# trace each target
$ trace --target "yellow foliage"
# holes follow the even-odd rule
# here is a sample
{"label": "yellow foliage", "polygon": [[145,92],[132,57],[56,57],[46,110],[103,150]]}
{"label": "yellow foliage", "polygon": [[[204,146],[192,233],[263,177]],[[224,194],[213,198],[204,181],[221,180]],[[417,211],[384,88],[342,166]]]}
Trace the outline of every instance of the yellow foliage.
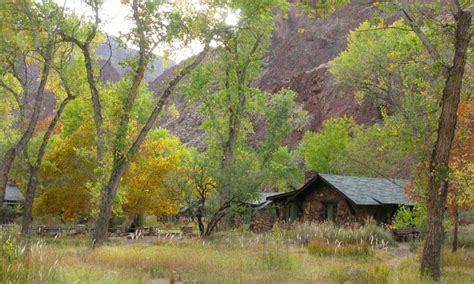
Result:
{"label": "yellow foliage", "polygon": [[94,138],[95,131],[93,127],[90,123],[83,123],[79,129],[66,138],[54,144],[50,151],[46,154],[44,163],[41,172],[41,178],[46,186],[42,194],[34,201],[34,215],[45,215],[62,213],[65,218],[74,218],[78,213],[89,214],[94,206],[92,193],[87,184],[94,180],[96,176],[94,173],[95,161],[94,150],[95,142]]}
{"label": "yellow foliage", "polygon": [[173,104],[168,107],[168,113],[170,113],[175,119],[179,118],[180,114],[178,109],[177,108],[175,104]]}
{"label": "yellow foliage", "polygon": [[174,174],[179,171],[180,166],[187,150],[180,142],[178,138],[168,136],[157,140],[147,140],[142,146],[137,154],[132,161],[123,179],[123,185],[125,201],[123,207],[125,213],[134,214],[148,214],[157,216],[170,215],[176,214],[179,208],[178,200],[180,196],[181,192],[177,189],[171,186],[167,179],[174,177]]}
{"label": "yellow foliage", "polygon": [[388,53],[388,57],[393,58],[397,58],[400,54],[400,52],[396,51],[392,51]]}

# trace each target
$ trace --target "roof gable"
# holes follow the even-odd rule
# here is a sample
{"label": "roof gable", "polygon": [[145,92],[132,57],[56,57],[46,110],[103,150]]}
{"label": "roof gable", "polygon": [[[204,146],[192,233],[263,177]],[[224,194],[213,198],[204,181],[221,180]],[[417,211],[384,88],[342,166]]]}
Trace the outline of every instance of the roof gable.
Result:
{"label": "roof gable", "polygon": [[24,198],[22,194],[16,186],[7,185],[6,188],[5,196],[4,200],[7,202],[23,202],[24,200]]}

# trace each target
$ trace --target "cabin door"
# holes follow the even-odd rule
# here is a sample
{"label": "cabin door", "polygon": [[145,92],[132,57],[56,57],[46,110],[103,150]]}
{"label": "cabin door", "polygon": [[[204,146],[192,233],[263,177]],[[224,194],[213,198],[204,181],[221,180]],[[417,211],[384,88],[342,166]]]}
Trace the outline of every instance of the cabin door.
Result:
{"label": "cabin door", "polygon": [[336,204],[331,202],[330,204],[329,202],[323,204],[324,206],[324,214],[323,219],[326,221],[331,221],[331,222],[335,221],[336,213]]}

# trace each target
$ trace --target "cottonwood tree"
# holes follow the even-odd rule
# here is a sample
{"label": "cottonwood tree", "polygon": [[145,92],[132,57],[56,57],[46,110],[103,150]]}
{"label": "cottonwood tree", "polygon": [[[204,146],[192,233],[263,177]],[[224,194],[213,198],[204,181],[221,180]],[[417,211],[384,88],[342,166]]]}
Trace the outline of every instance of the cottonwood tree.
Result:
{"label": "cottonwood tree", "polygon": [[[272,173],[280,169],[284,158],[286,163],[289,176],[293,173],[302,178],[301,172],[290,169],[293,164],[290,152],[282,145],[283,141],[292,131],[302,127],[306,121],[306,114],[295,102],[296,94],[289,90],[283,90],[276,94],[270,95],[250,86],[252,81],[261,72],[262,58],[268,47],[274,26],[273,19],[275,6],[281,8],[285,3],[260,1],[251,3],[235,1],[234,5],[240,5],[239,23],[235,28],[220,38],[221,45],[216,49],[215,61],[200,68],[191,74],[188,84],[181,91],[199,103],[200,112],[206,118],[202,126],[206,133],[207,149],[205,153],[196,155],[191,164],[191,172],[188,176],[194,190],[187,195],[191,197],[190,207],[197,222],[202,236],[207,236],[212,233],[223,218],[231,216],[231,212],[259,195],[259,190],[266,186],[271,187],[270,176],[275,177]],[[255,139],[255,146],[248,142],[254,131],[255,122],[267,127],[262,139]],[[286,181],[293,179],[285,175]]]}
{"label": "cottonwood tree", "polygon": [[[222,219],[229,215],[232,209],[256,197],[269,175],[271,162],[276,152],[280,151],[282,158],[286,149],[280,148],[283,140],[292,131],[305,123],[305,114],[294,102],[295,94],[285,89],[272,97],[251,86],[251,81],[257,77],[261,70],[262,58],[268,47],[274,26],[274,8],[285,8],[284,1],[270,2],[250,2],[229,1],[232,8],[240,11],[238,25],[220,38],[221,45],[215,52],[215,61],[195,71],[190,77],[190,83],[181,90],[200,104],[200,112],[207,118],[201,126],[206,132],[207,152],[196,157],[191,167],[194,171],[189,176],[197,192],[193,195],[199,198],[189,206],[195,209],[194,215],[203,237],[211,234]],[[248,140],[253,132],[253,118],[267,126],[265,138],[258,141],[258,145],[253,150]],[[210,199],[209,191],[215,192]],[[207,225],[202,222],[207,219]]]}
{"label": "cottonwood tree", "polygon": [[63,113],[69,103],[76,98],[74,91],[71,87],[71,85],[66,77],[73,77],[71,72],[65,72],[65,65],[70,63],[70,56],[72,49],[65,45],[63,53],[57,60],[52,60],[53,67],[61,85],[57,86],[53,89],[59,99],[61,90],[66,95],[59,104],[41,140],[40,146],[38,150],[34,161],[28,161],[29,173],[29,179],[27,184],[24,205],[22,220],[22,235],[30,235],[33,209],[33,204],[40,176],[40,171],[47,148],[56,128],[59,124]]}
{"label": "cottonwood tree", "polygon": [[[59,13],[59,9],[50,9],[55,5],[50,1],[43,0],[41,3],[26,1],[3,1],[0,7],[0,11],[2,18],[2,40],[0,45],[1,61],[0,71],[2,75],[0,87],[15,98],[20,114],[20,137],[2,156],[0,162],[0,206],[3,204],[9,173],[15,158],[24,151],[33,135],[39,119],[45,91],[52,67],[55,54],[58,35],[57,23],[52,19]],[[30,102],[34,102],[31,108]]]}
{"label": "cottonwood tree", "polygon": [[[436,127],[438,104],[443,83],[441,79],[440,68],[426,60],[427,55],[416,35],[401,20],[386,26],[383,21],[373,23],[365,22],[349,34],[348,47],[333,60],[330,70],[336,79],[336,84],[345,91],[354,94],[359,101],[368,100],[380,109],[380,123],[367,127],[356,127],[346,128],[345,135],[336,135],[335,142],[343,142],[343,151],[325,151],[322,157],[332,156],[329,162],[318,158],[314,151],[309,150],[316,146],[322,150],[325,144],[330,143],[330,132],[341,128],[335,127],[325,127],[322,133],[307,133],[301,147],[309,149],[304,153],[305,157],[314,160],[309,162],[314,169],[337,171],[340,174],[355,174],[391,176],[398,175],[412,175],[415,171],[416,165],[428,158],[433,140],[433,131]],[[364,164],[369,173],[362,173],[359,166]],[[355,165],[360,169],[353,168],[344,165]],[[333,169],[326,169],[330,163]],[[348,135],[350,139],[342,139]],[[430,33],[436,32],[431,28]],[[390,160],[389,165],[384,162]]]}
{"label": "cottonwood tree", "polygon": [[[130,74],[131,86],[128,94],[124,99],[117,130],[113,139],[113,160],[110,174],[102,188],[100,209],[93,235],[94,246],[102,244],[107,238],[109,220],[111,216],[113,203],[120,180],[131,160],[137,152],[155,123],[164,106],[181,80],[205,58],[209,49],[209,44],[216,32],[216,28],[223,27],[208,26],[203,23],[213,23],[208,21],[206,15],[191,14],[191,16],[183,15],[172,6],[157,2],[146,2],[135,0],[131,3],[134,27],[128,37],[131,42],[138,46],[138,58],[129,62],[132,70]],[[153,56],[153,51],[158,44],[171,42],[177,40],[190,40],[191,37],[205,42],[203,51],[181,67],[161,91],[146,122],[130,143],[128,139],[130,124],[130,114],[135,103],[138,91],[143,79],[146,67]]]}
{"label": "cottonwood tree", "polygon": [[[469,46],[472,36],[472,24],[471,1],[461,1],[457,0],[424,4],[403,0],[376,2],[382,12],[397,12],[411,32],[416,35],[429,57],[428,66],[439,66],[441,79],[444,83],[441,89],[440,108],[441,112],[437,121],[436,136],[429,159],[427,190],[428,224],[428,231],[423,253],[420,270],[422,275],[428,275],[436,279],[440,279],[440,260],[443,232],[444,209],[447,201],[448,185],[449,160],[457,121],[457,114]],[[441,33],[446,34],[442,41],[436,41],[432,34],[426,33],[427,27],[435,28]],[[450,45],[449,50],[452,52],[446,52],[446,43]]]}
{"label": "cottonwood tree", "polygon": [[434,13],[445,8],[452,12],[450,21],[454,28],[451,38],[454,53],[449,61],[444,61],[439,52],[423,31],[418,20],[414,6],[405,1],[397,4],[405,21],[415,33],[428,51],[434,62],[443,65],[445,82],[442,92],[441,103],[441,113],[439,118],[436,138],[429,162],[428,195],[428,230],[426,242],[423,251],[422,261],[420,270],[423,275],[428,275],[436,279],[440,279],[440,261],[443,233],[443,227],[444,209],[446,205],[448,189],[448,175],[449,169],[448,165],[457,122],[457,112],[459,104],[468,50],[472,35],[472,15],[468,7],[462,6],[458,0],[443,3],[441,7],[435,7]]}

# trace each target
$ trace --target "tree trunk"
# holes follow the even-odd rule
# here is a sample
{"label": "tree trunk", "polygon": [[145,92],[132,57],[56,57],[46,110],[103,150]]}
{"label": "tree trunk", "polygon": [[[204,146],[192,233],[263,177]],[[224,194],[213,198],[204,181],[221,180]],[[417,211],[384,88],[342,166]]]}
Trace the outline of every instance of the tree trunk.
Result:
{"label": "tree trunk", "polygon": [[[27,187],[24,205],[22,221],[22,229],[21,233],[24,235],[29,235],[31,230],[32,216],[32,209],[37,186],[39,179],[39,171],[41,167],[44,155],[45,155],[47,146],[49,142],[65,108],[70,101],[75,98],[71,94],[69,87],[65,85],[66,92],[68,93],[68,97],[62,101],[54,117],[50,123],[43,137],[41,145],[37,155],[36,163],[30,168],[30,177],[28,182]],[[61,77],[64,84],[66,84],[64,79],[65,78]]]}
{"label": "tree trunk", "polygon": [[91,98],[93,107],[96,132],[97,143],[96,148],[98,164],[102,166],[104,153],[102,123],[102,110],[100,101],[100,97],[95,78],[94,73],[92,58],[90,54],[90,46],[88,42],[86,45],[81,45],[81,47],[85,61],[85,64],[87,76],[87,80],[91,94]]}
{"label": "tree trunk", "polygon": [[441,103],[442,109],[439,121],[437,137],[431,156],[429,170],[428,193],[428,226],[427,239],[423,251],[422,261],[420,270],[422,275],[428,275],[435,279],[440,279],[440,260],[443,235],[443,222],[448,190],[448,164],[457,121],[457,111],[460,99],[460,94],[466,61],[467,51],[471,37],[470,31],[471,15],[470,11],[459,11],[456,17],[456,27],[455,50],[452,67],[448,70]]}
{"label": "tree trunk", "polygon": [[8,175],[11,167],[16,156],[15,153],[15,149],[16,148],[12,147],[5,153],[0,163],[0,209],[3,205],[3,202],[5,197],[5,193],[6,187],[8,180]]}
{"label": "tree trunk", "polygon": [[31,167],[30,176],[27,186],[26,194],[25,196],[25,200],[22,219],[22,224],[21,235],[25,236],[29,235],[31,231],[32,217],[32,207],[39,178],[39,167],[35,165]]}
{"label": "tree trunk", "polygon": [[103,187],[102,191],[102,195],[100,211],[96,223],[95,228],[93,232],[93,248],[101,245],[107,238],[109,223],[113,206],[114,199],[119,182],[122,175],[125,170],[123,162],[115,166],[110,177],[108,184]]}

